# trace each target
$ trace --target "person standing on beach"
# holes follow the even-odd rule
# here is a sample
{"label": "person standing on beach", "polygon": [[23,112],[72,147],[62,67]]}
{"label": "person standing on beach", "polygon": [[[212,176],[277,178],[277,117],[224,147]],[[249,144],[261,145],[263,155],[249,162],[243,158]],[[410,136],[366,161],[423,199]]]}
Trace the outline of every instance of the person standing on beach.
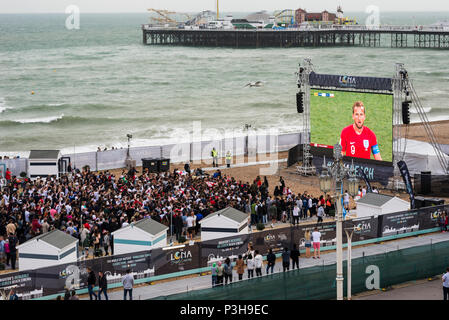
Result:
{"label": "person standing on beach", "polygon": [[218,153],[214,146],[211,152],[211,155],[213,159],[213,167],[218,167]]}
{"label": "person standing on beach", "polygon": [[227,151],[226,156],[226,160],[227,168],[230,168],[231,163],[232,159],[231,152],[229,151]]}
{"label": "person standing on beach", "polygon": [[125,301],[128,293],[129,295],[129,300],[133,300],[132,297],[132,292],[134,283],[134,279],[131,273],[130,274],[130,269],[127,269],[126,271],[126,275],[122,278],[122,282],[124,290],[124,299]]}

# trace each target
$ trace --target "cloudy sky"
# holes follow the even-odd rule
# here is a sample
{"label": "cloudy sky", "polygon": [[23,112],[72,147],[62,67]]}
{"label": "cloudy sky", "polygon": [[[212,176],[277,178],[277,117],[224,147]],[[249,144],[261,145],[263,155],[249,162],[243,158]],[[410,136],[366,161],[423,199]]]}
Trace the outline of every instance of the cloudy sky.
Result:
{"label": "cloudy sky", "polygon": [[[79,7],[81,12],[89,13],[112,12],[146,12],[146,8],[166,9],[181,12],[197,12],[205,10],[211,10],[215,11],[216,5],[216,0],[100,0],[0,0],[0,13],[64,13],[67,6],[71,5],[75,5]],[[344,11],[360,12],[364,12],[367,7],[371,5],[378,6],[381,11],[429,11],[434,12],[449,11],[449,1],[445,0],[428,0],[424,1],[410,0],[310,0],[248,0],[244,1],[240,0],[220,0],[219,7],[221,12],[250,12],[264,10],[271,11],[279,9],[294,9],[302,7],[309,11],[319,11],[326,9],[333,12],[338,4],[342,4]]]}

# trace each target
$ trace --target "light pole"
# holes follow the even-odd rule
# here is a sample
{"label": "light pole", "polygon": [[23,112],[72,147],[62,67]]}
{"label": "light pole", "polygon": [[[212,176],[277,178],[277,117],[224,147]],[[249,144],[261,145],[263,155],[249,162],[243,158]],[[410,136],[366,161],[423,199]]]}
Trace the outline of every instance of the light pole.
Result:
{"label": "light pole", "polygon": [[337,198],[336,207],[336,252],[337,272],[336,276],[337,288],[337,300],[343,300],[344,295],[343,290],[343,264],[342,249],[343,241],[342,237],[343,223],[343,212],[342,197],[343,183],[346,177],[350,177],[347,180],[349,185],[348,188],[351,195],[355,195],[354,190],[357,190],[358,181],[355,175],[353,164],[349,170],[344,165],[342,159],[342,148],[340,144],[335,144],[333,150],[333,154],[334,160],[330,168],[324,163],[322,172],[320,176],[320,190],[326,193],[334,190]]}
{"label": "light pole", "polygon": [[347,300],[351,300],[352,299],[351,294],[351,289],[352,282],[351,284],[352,278],[352,237],[355,230],[359,231],[361,227],[355,226],[351,227],[353,228],[347,228],[345,229],[347,240]]}

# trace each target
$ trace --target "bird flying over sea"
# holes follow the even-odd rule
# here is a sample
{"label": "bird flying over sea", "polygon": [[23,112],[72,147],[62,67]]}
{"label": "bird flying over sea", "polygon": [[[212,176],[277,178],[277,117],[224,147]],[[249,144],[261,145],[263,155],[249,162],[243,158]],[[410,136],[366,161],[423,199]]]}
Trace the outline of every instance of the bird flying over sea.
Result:
{"label": "bird flying over sea", "polygon": [[247,83],[244,87],[248,87],[246,86],[253,87],[259,87],[263,86],[264,82],[262,81],[257,81],[255,82],[251,82]]}

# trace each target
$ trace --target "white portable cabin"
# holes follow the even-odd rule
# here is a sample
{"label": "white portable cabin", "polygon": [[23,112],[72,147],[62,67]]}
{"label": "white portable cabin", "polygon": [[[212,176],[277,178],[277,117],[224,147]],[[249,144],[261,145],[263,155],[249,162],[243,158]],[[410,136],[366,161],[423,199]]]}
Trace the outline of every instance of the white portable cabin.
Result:
{"label": "white portable cabin", "polygon": [[376,216],[396,212],[406,211],[410,209],[410,203],[399,198],[392,196],[382,194],[374,193],[368,193],[363,197],[356,201],[357,207],[356,214],[357,212],[357,217],[361,217]]}
{"label": "white portable cabin", "polygon": [[68,234],[56,229],[33,238],[17,247],[19,255],[19,269],[20,271],[40,268],[67,263],[76,262],[78,258],[78,240]]}
{"label": "white portable cabin", "polygon": [[209,215],[201,220],[199,222],[201,226],[201,241],[205,241],[219,238],[223,238],[233,236],[240,234],[248,234],[248,215],[242,212],[231,207],[226,208]]}
{"label": "white portable cabin", "polygon": [[143,251],[161,247],[167,246],[167,233],[168,227],[150,218],[144,218],[116,231],[112,232],[113,238],[114,254],[122,254]]}
{"label": "white portable cabin", "polygon": [[28,160],[28,176],[33,180],[37,178],[37,177],[44,178],[51,176],[58,177],[59,170],[58,169],[58,163],[60,156],[60,150],[31,150]]}

